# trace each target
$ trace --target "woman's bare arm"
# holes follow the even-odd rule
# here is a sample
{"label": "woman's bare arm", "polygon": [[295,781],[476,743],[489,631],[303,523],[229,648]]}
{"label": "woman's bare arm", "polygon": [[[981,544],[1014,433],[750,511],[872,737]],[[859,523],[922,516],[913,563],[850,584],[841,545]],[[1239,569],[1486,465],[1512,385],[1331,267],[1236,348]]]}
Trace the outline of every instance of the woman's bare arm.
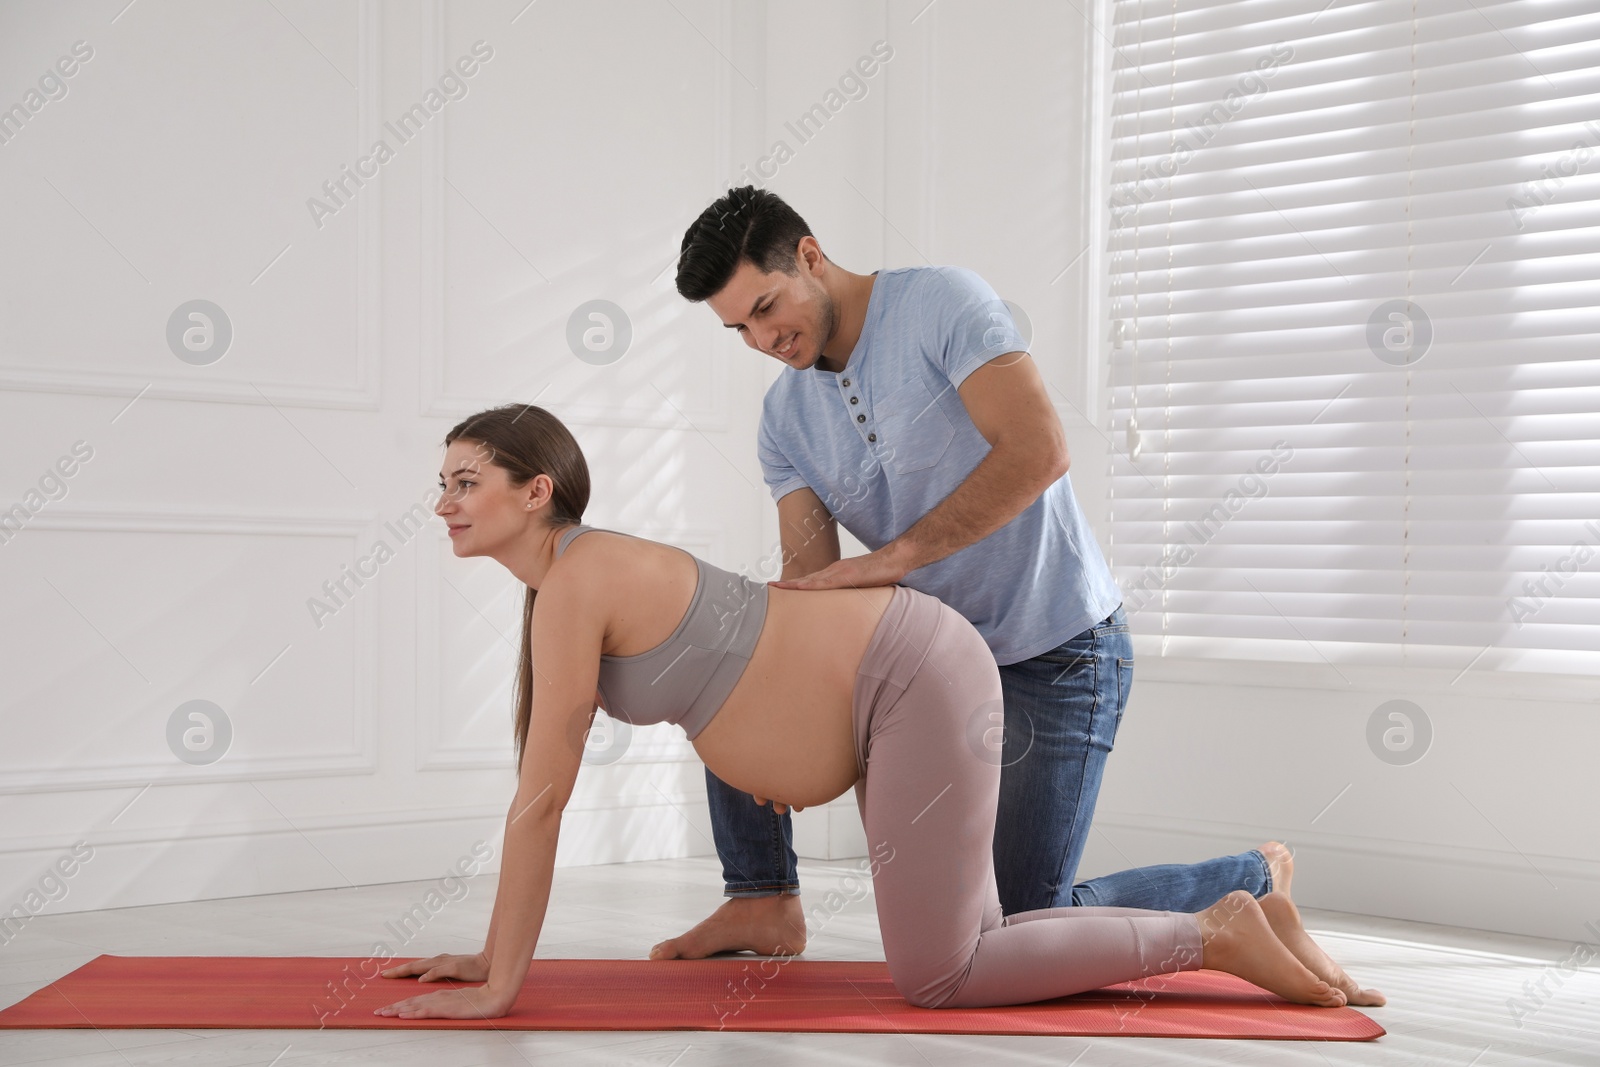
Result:
{"label": "woman's bare arm", "polygon": [[606,625],[604,605],[609,598],[597,594],[585,574],[593,572],[576,557],[552,568],[539,591],[531,627],[531,648],[534,667],[531,714],[516,794],[507,818],[498,887],[485,952],[490,965],[488,987],[510,1006],[519,992],[536,945],[548,903],[561,815],[570,797],[581,761],[583,737],[594,712],[600,653]]}
{"label": "woman's bare arm", "polygon": [[615,588],[603,588],[606,578],[597,565],[577,567],[568,562],[551,568],[542,583],[532,621],[530,643],[534,666],[530,720],[520,770],[518,788],[505,827],[500,876],[485,953],[489,960],[486,985],[455,988],[414,996],[376,1010],[376,1014],[404,1018],[494,1018],[506,1014],[515,1004],[537,943],[549,897],[561,814],[571,795],[582,753],[583,737],[593,714],[601,648],[610,604],[616,603]]}
{"label": "woman's bare arm", "polygon": [[[492,963],[493,955],[493,946],[501,909],[501,897],[498,890],[494,901],[489,925],[482,954],[486,964]],[[514,795],[512,803],[507,812],[506,821],[508,826],[516,809],[516,799]],[[497,885],[501,884],[497,879]]]}

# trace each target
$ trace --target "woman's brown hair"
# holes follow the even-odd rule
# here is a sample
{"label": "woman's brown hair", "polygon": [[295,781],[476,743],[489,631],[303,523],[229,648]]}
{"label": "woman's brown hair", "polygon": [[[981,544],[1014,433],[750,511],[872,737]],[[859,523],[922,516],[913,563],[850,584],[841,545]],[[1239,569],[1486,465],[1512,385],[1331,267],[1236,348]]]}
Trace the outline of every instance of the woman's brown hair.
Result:
{"label": "woman's brown hair", "polygon": [[[548,411],[532,405],[509,404],[476,413],[457,424],[444,438],[445,448],[460,438],[487,446],[489,461],[506,471],[513,486],[521,488],[538,474],[546,474],[554,483],[548,520],[554,526],[579,524],[590,497],[590,476],[581,448],[565,425]],[[514,703],[514,736],[519,774],[531,715],[533,672],[530,637],[536,590],[526,586]]]}

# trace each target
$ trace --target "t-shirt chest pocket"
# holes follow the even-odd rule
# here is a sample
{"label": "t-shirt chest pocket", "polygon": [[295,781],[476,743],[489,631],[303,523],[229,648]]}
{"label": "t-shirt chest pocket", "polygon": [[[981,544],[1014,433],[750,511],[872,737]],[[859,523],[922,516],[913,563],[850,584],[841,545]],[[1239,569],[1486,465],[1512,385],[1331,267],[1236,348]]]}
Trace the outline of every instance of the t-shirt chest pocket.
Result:
{"label": "t-shirt chest pocket", "polygon": [[907,474],[933,467],[942,459],[954,437],[955,429],[925,385],[919,379],[910,383],[899,392],[893,403],[878,411],[878,419],[881,429],[876,451],[897,474]]}

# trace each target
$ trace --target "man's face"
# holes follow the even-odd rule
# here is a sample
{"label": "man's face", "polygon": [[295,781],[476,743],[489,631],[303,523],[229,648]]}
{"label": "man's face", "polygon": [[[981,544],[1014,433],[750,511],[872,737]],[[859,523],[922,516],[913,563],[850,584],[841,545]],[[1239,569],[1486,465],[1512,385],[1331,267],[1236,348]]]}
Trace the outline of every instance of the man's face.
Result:
{"label": "man's face", "polygon": [[803,241],[796,274],[767,273],[751,262],[742,260],[727,284],[706,302],[727,327],[737,329],[748,345],[800,370],[815,366],[837,326],[834,303],[819,279],[822,261],[819,251],[808,256]]}

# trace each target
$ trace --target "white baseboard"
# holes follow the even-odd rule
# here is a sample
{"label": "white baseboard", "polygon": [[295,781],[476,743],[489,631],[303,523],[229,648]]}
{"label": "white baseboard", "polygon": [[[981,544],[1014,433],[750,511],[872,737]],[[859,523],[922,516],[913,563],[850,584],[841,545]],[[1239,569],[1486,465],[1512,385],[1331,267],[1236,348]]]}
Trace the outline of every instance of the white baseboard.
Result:
{"label": "white baseboard", "polygon": [[[1305,907],[1572,941],[1593,940],[1584,923],[1600,923],[1600,864],[1580,859],[1498,852],[1471,848],[1356,839],[1326,832],[1300,833],[1287,842],[1296,856],[1292,896]],[[1112,811],[1098,814],[1076,881],[1135,866],[1191,862],[1250,849],[1281,834],[1267,827],[1153,817]]]}
{"label": "white baseboard", "polygon": [[[7,852],[0,915],[47,914],[439,878],[486,847],[493,858],[473,865],[476,873],[499,870],[503,809],[482,809],[428,821],[385,815],[385,821],[309,823],[288,827],[237,826],[218,833],[162,839],[139,833],[94,837],[91,856],[72,861],[68,877],[54,873],[70,849],[35,840]],[[1600,863],[1583,858],[1356,837],[1314,829],[1287,836],[1296,858],[1294,897],[1307,907],[1577,942],[1593,939],[1585,924],[1600,925]],[[605,804],[564,813],[557,867],[714,855],[708,811],[690,781],[685,793],[654,803]],[[1272,826],[1143,814],[1101,807],[1077,880],[1136,866],[1189,862],[1246,850],[1285,832]],[[804,859],[830,861],[865,856],[868,850],[852,792],[826,805],[795,814],[795,851]]]}
{"label": "white baseboard", "polygon": [[[475,873],[498,871],[503,838],[504,809],[420,822],[402,819],[341,826],[262,829],[159,840],[146,837],[91,841],[67,867],[55,866],[72,848],[25,848],[6,854],[7,875],[0,915],[50,914],[442,878],[465,859]],[[568,811],[563,816],[556,866],[567,867],[712,854],[709,818],[703,799],[692,797]]]}

